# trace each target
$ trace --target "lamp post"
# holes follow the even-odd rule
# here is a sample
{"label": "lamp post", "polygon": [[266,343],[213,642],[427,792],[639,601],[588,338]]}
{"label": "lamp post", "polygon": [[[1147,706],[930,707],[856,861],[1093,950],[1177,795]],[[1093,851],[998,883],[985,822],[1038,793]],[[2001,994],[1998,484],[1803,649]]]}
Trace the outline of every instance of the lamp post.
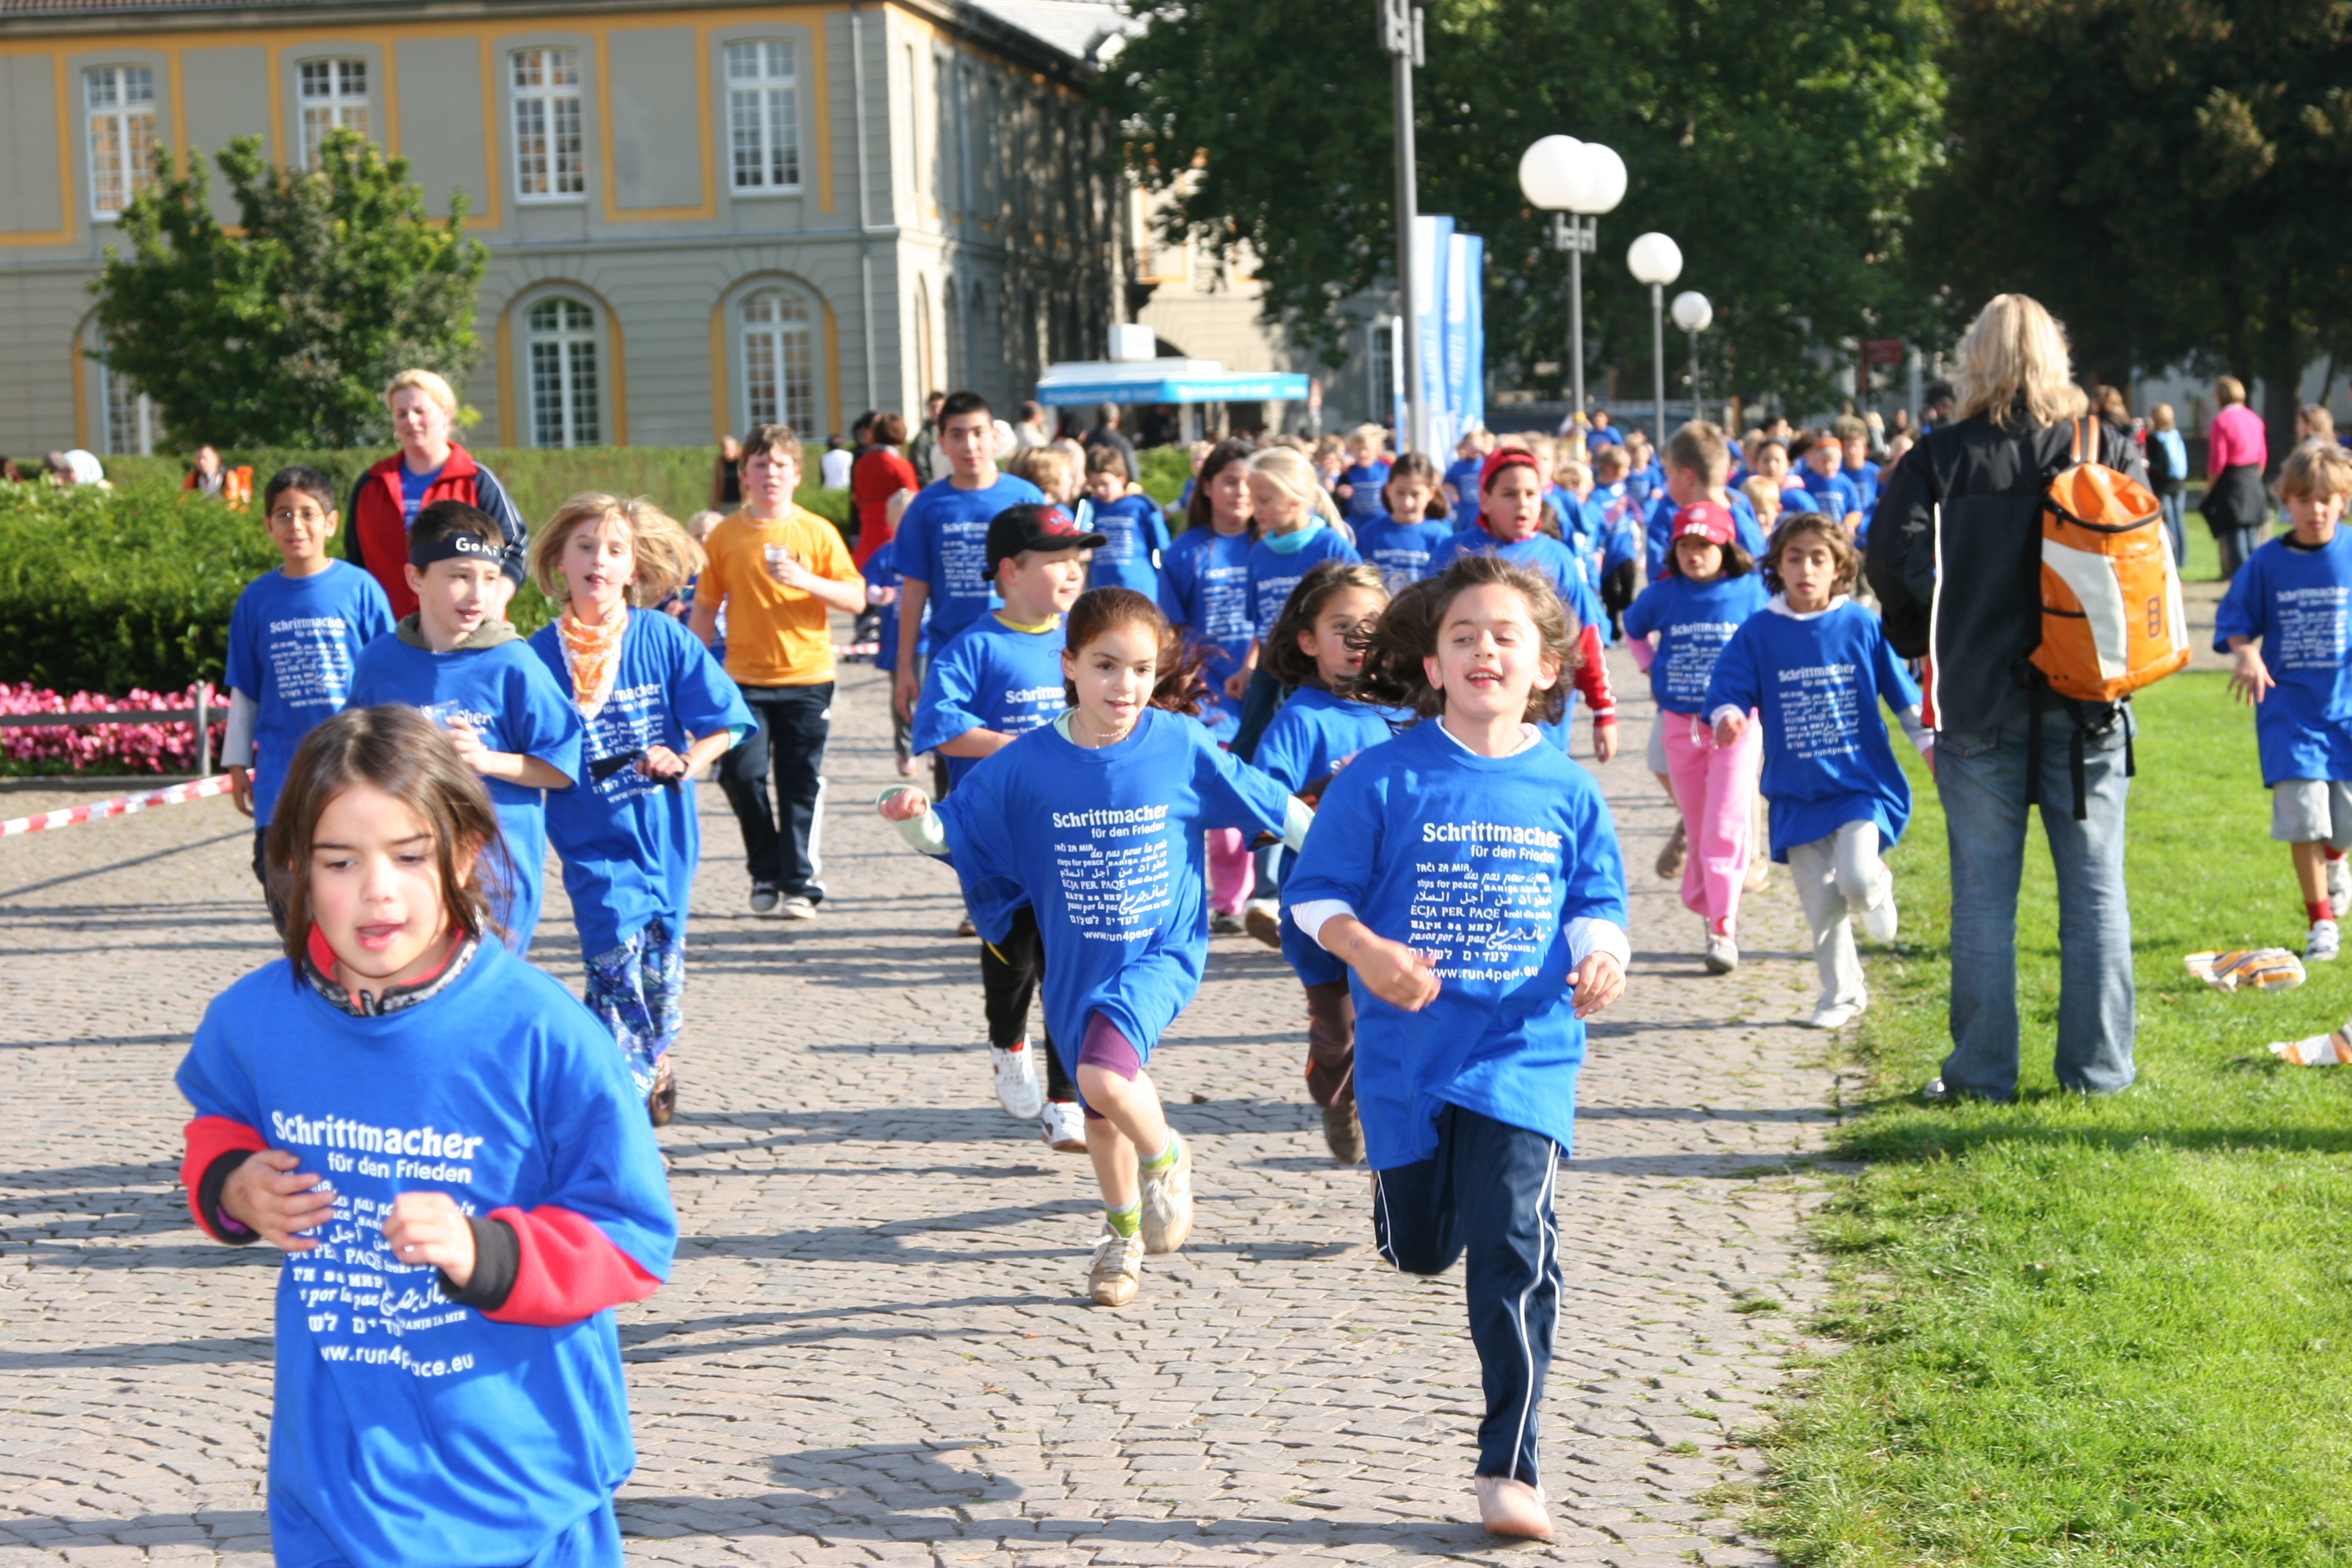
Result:
{"label": "lamp post", "polygon": [[1697,335],[1711,326],[1712,308],[1705,295],[1694,290],[1679,293],[1671,303],[1670,312],[1676,324],[1689,334],[1693,416],[1695,421],[1703,419]]}
{"label": "lamp post", "polygon": [[1383,49],[1392,58],[1395,110],[1397,266],[1401,347],[1400,364],[1405,389],[1405,428],[1397,432],[1400,450],[1423,450],[1427,445],[1413,252],[1417,211],[1412,91],[1412,69],[1424,62],[1423,12],[1409,0],[1380,0],[1380,32]]}
{"label": "lamp post", "polygon": [[1613,210],[1623,198],[1628,179],[1622,160],[1610,148],[1561,135],[1541,137],[1523,153],[1518,171],[1520,187],[1532,206],[1553,212],[1552,244],[1570,256],[1569,300],[1573,412],[1585,412],[1584,365],[1581,300],[1581,256],[1597,249],[1597,216]]}
{"label": "lamp post", "polygon": [[1628,268],[1636,280],[1650,286],[1654,321],[1654,384],[1656,429],[1655,439],[1662,451],[1665,438],[1665,394],[1663,340],[1664,307],[1663,288],[1678,279],[1683,264],[1678,246],[1669,237],[1654,231],[1640,236],[1628,249]]}

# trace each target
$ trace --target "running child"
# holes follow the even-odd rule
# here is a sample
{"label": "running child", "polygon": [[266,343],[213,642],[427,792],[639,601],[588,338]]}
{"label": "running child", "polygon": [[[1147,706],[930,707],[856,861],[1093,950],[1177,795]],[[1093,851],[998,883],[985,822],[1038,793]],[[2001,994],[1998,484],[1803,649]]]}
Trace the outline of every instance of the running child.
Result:
{"label": "running child", "polygon": [[1678,510],[1698,501],[1709,501],[1730,511],[1737,529],[1735,541],[1752,561],[1763,549],[1763,534],[1745,498],[1733,496],[1726,489],[1730,465],[1730,447],[1722,430],[1709,422],[1695,421],[1685,424],[1669,438],[1663,461],[1663,493],[1654,494],[1646,521],[1646,567],[1648,581],[1654,584],[1666,575]]}
{"label": "running child", "polygon": [[1837,521],[1819,514],[1793,513],[1773,538],[1759,569],[1764,586],[1774,592],[1764,611],[1747,619],[1717,657],[1704,704],[1719,748],[1737,746],[1755,714],[1760,718],[1771,858],[1790,866],[1809,926],[1822,989],[1809,1024],[1823,1030],[1840,1027],[1864,1010],[1868,997],[1852,932],[1855,920],[1874,942],[1891,942],[1898,928],[1892,878],[1881,854],[1900,838],[1911,811],[1911,789],[1892,752],[1879,703],[1893,707],[1914,744],[1932,762],[1933,737],[1920,718],[1921,691],[1885,638],[1881,620],[1848,596],[1859,573],[1860,557]]}
{"label": "running child", "polygon": [[1624,616],[1629,638],[1657,640],[1648,668],[1665,767],[1658,777],[1676,801],[1689,849],[1681,869],[1681,901],[1705,921],[1705,963],[1710,973],[1727,973],[1738,966],[1737,911],[1754,847],[1754,812],[1760,760],[1760,732],[1752,728],[1721,747],[1705,717],[1707,691],[1720,651],[1748,617],[1763,608],[1768,595],[1752,572],[1752,559],[1736,539],[1734,521],[1720,505],[1702,500],[1678,511],[1665,574],[1647,587]]}
{"label": "running child", "polygon": [[1593,458],[1595,486],[1588,503],[1594,511],[1598,553],[1595,582],[1607,616],[1611,640],[1622,633],[1622,615],[1636,595],[1638,563],[1643,557],[1642,540],[1643,508],[1630,483],[1631,458],[1624,446],[1614,444],[1603,447]]}
{"label": "running child", "polygon": [[[900,578],[896,567],[895,538],[869,554],[860,571],[867,584],[867,602],[878,611],[875,668],[894,678],[898,659],[898,624]],[[910,716],[899,712],[892,704],[894,763],[900,777],[912,776],[914,769]],[[917,637],[916,657],[926,661],[933,651],[927,623]]]}
{"label": "running child", "polygon": [[1496,445],[1493,433],[1480,426],[1465,432],[1457,444],[1454,461],[1448,465],[1444,473],[1444,496],[1454,529],[1457,531],[1475,526],[1478,511],[1478,479],[1486,457]]}
{"label": "running child", "polygon": [[613,1307],[647,1297],[669,1271],[677,1230],[652,1131],[609,1032],[555,982],[496,942],[492,883],[509,871],[498,814],[451,733],[412,708],[348,709],[314,729],[290,761],[272,821],[269,854],[286,895],[283,956],[236,981],[209,1005],[175,1079],[193,1109],[181,1173],[195,1223],[217,1242],[279,1248],[268,1508],[275,1561],[290,1568],[444,1568],[452,1563],[619,1564],[623,1554],[612,1500],[635,1462]]}
{"label": "running child", "polygon": [[2340,527],[2352,489],[2352,458],[2341,447],[2304,446],[2289,456],[2278,484],[2294,529],[2259,547],[2233,577],[2216,616],[2215,650],[2233,655],[2232,691],[2254,707],[2263,779],[2273,795],[2272,838],[2289,843],[2307,926],[2305,961],[2333,961],[2340,951],[2339,921],[2352,903],[2352,870],[2343,857],[2352,847],[2352,632],[2342,609],[2352,591],[2352,532]]}
{"label": "running child", "polygon": [[231,698],[223,750],[234,805],[255,822],[253,865],[275,923],[283,931],[285,903],[268,869],[265,849],[269,822],[287,766],[306,733],[343,707],[358,657],[368,644],[394,628],[388,601],[366,570],[327,554],[340,521],[331,480],[312,468],[293,465],[273,475],[264,489],[264,523],[284,563],[243,590],[231,614],[225,679]]}
{"label": "running child", "polygon": [[920,850],[950,858],[984,938],[1002,944],[1023,904],[1034,908],[1045,951],[1045,1007],[1052,1043],[1084,1099],[1087,1147],[1104,1201],[1104,1226],[1089,1272],[1090,1300],[1118,1306],[1136,1296],[1143,1256],[1178,1250],[1192,1226],[1192,1151],[1169,1125],[1145,1066],[1160,1035],[1198,991],[1209,936],[1202,900],[1204,830],[1223,827],[1279,833],[1295,847],[1312,815],[1271,779],[1238,763],[1192,718],[1198,678],[1172,629],[1152,603],[1125,589],[1097,589],[1079,597],[1068,618],[1062,669],[1068,711],[1007,745],[935,809],[918,789],[894,787],[877,803]]}
{"label": "running child", "polygon": [[499,925],[516,957],[527,954],[541,910],[546,844],[545,794],[585,782],[583,719],[542,662],[527,650],[515,628],[494,610],[510,596],[506,570],[509,546],[491,516],[454,500],[425,506],[408,531],[407,583],[420,607],[362,651],[346,705],[354,709],[404,702],[444,724],[459,756],[487,781],[512,868],[499,889]]}
{"label": "running child", "polygon": [[577,786],[548,796],[546,837],[559,857],[585,965],[585,1005],[610,1030],[654,1125],[667,1125],[674,1116],[677,1090],[672,1052],[681,1025],[687,914],[700,848],[694,782],[709,764],[742,740],[756,722],[737,687],[685,624],[651,609],[700,568],[702,553],[677,524],[646,502],[587,491],[568,500],[531,542],[531,575],[559,614],[528,643],[583,721],[583,776]]}
{"label": "running child", "polygon": [[[959,632],[932,659],[915,711],[913,743],[945,759],[950,793],[986,758],[1064,712],[1063,618],[1084,587],[1087,567],[1082,552],[1100,549],[1103,534],[1085,531],[1060,508],[1016,504],[992,519],[987,542],[989,571],[1004,605]],[[1042,1140],[1059,1151],[1080,1152],[1087,1143],[1074,1090],[1047,1036],[1043,1082],[1025,1031],[1043,969],[1043,947],[1034,913],[1025,903],[1010,914],[1007,935],[982,942],[980,963],[995,1093],[1008,1115],[1039,1123]]]}
{"label": "running child", "polygon": [[1082,531],[1103,536],[1107,542],[1096,549],[1087,571],[1087,585],[1125,587],[1157,599],[1161,560],[1171,542],[1165,518],[1155,501],[1139,492],[1129,493],[1124,456],[1108,445],[1088,448],[1083,500],[1078,509],[1076,527]]}
{"label": "running child", "polygon": [[1347,466],[1339,474],[1332,492],[1349,525],[1364,523],[1382,514],[1382,492],[1393,468],[1382,455],[1387,437],[1381,426],[1367,424],[1352,431],[1346,443]]}
{"label": "running child", "polygon": [[[1224,693],[1242,701],[1239,730],[1232,743],[1234,753],[1246,762],[1283,696],[1279,683],[1259,666],[1263,644],[1298,582],[1318,561],[1331,559],[1352,563],[1361,558],[1306,459],[1290,447],[1274,447],[1255,452],[1248,460],[1246,479],[1257,538],[1248,560],[1249,606],[1254,640],[1242,668],[1227,676]],[[1381,465],[1381,481],[1387,478],[1387,465]]]}
{"label": "running child", "polygon": [[[1266,645],[1265,661],[1277,679],[1296,690],[1270,724],[1255,757],[1255,765],[1311,805],[1335,773],[1363,749],[1383,742],[1412,716],[1408,710],[1353,700],[1346,693],[1362,667],[1364,640],[1391,597],[1373,564],[1325,562],[1311,569],[1293,593]],[[1307,1084],[1311,1100],[1322,1110],[1326,1142],[1336,1162],[1352,1165],[1363,1158],[1362,1136],[1353,1093],[1354,1012],[1344,964],[1303,935],[1290,919],[1252,919],[1250,932],[1279,949],[1304,987],[1307,1016]],[[1286,876],[1296,858],[1284,855],[1277,883]]]}
{"label": "running child", "polygon": [[1363,561],[1376,567],[1391,593],[1433,574],[1433,558],[1454,531],[1445,505],[1439,493],[1439,478],[1432,460],[1421,453],[1407,453],[1396,458],[1381,493],[1384,513],[1359,525],[1356,549]]}
{"label": "running child", "polygon": [[1564,675],[1577,656],[1573,624],[1543,577],[1505,561],[1473,554],[1396,597],[1380,621],[1353,690],[1360,697],[1412,710],[1422,721],[1339,773],[1283,894],[1297,929],[1347,964],[1356,1015],[1355,1092],[1372,1181],[1374,1233],[1383,1258],[1408,1273],[1435,1276],[1466,1255],[1465,1294],[1486,1392],[1475,1483],[1486,1528],[1502,1536],[1551,1538],[1540,1482],[1538,1416],[1561,1304],[1555,1191],[1572,1134],[1575,1081],[1586,1050],[1584,1021],[1618,997],[1629,959],[1623,871],[1612,816],[1593,776],[1543,741],[1538,725],[1560,717]]}
{"label": "running child", "polygon": [[[1226,439],[1202,456],[1187,503],[1187,524],[1163,557],[1159,605],[1182,637],[1187,655],[1202,657],[1202,718],[1220,744],[1229,744],[1238,732],[1241,703],[1224,691],[1234,672],[1243,670],[1254,638],[1248,600],[1248,557],[1257,539],[1246,479],[1250,444]],[[1209,833],[1210,927],[1214,934],[1235,934],[1244,931],[1243,910],[1255,886],[1254,858],[1243,834],[1234,829],[1219,829]]]}

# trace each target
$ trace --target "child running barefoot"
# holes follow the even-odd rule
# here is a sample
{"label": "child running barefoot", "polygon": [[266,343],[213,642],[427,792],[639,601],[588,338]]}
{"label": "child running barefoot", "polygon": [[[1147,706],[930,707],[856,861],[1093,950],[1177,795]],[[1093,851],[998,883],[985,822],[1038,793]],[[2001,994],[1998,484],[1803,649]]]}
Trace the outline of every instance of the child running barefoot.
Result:
{"label": "child running barefoot", "polygon": [[[1364,663],[1363,639],[1390,600],[1376,565],[1324,562],[1312,568],[1295,590],[1265,644],[1265,666],[1296,694],[1280,709],[1260,742],[1254,764],[1311,805],[1335,772],[1363,749],[1383,742],[1413,716],[1408,710],[1350,700],[1345,694]],[[1354,1012],[1345,965],[1284,918],[1279,922],[1278,946],[1304,987],[1308,1019],[1306,1077],[1310,1098],[1322,1109],[1325,1138],[1334,1159],[1344,1165],[1360,1162],[1364,1150],[1353,1089]],[[1396,472],[1426,458],[1410,453],[1398,461]],[[1286,855],[1281,875],[1287,877],[1291,858]]]}
{"label": "child running barefoot", "polygon": [[546,834],[560,858],[585,964],[585,1005],[609,1027],[655,1126],[667,1125],[676,1110],[676,1081],[670,1053],[681,1025],[687,912],[700,847],[693,781],[716,758],[741,741],[756,723],[735,684],[683,622],[640,608],[658,604],[700,569],[702,553],[677,524],[646,502],[590,491],[569,499],[531,542],[532,576],[560,614],[528,643],[584,721],[584,776],[578,788],[549,795]]}
{"label": "child running barefoot", "polygon": [[1879,708],[1882,698],[1895,710],[1907,733],[1932,765],[1932,736],[1921,721],[1919,690],[1885,640],[1879,618],[1847,597],[1859,570],[1858,555],[1838,519],[1794,511],[1773,536],[1760,570],[1764,586],[1777,591],[1765,611],[1748,619],[1718,656],[1704,705],[1720,747],[1737,745],[1754,714],[1760,716],[1771,856],[1791,867],[1823,986],[1810,1026],[1832,1030],[1861,1014],[1868,1001],[1853,935],[1853,918],[1874,942],[1892,941],[1897,927],[1892,874],[1881,858],[1882,847],[1897,842],[1911,813],[1910,788],[1893,754]]}
{"label": "child running barefoot", "polygon": [[1075,1078],[1085,1109],[1087,1148],[1104,1199],[1105,1225],[1089,1275],[1089,1296],[1097,1305],[1123,1305],[1138,1292],[1142,1255],[1175,1252],[1192,1226],[1192,1152],[1169,1125],[1145,1064],[1160,1035],[1198,991],[1209,939],[1203,900],[1205,830],[1230,827],[1280,833],[1295,847],[1312,815],[1278,784],[1234,759],[1196,719],[1198,675],[1156,605],[1129,590],[1108,588],[1082,595],[1068,615],[1062,668],[1069,710],[1052,724],[1025,732],[975,768],[936,809],[916,788],[892,788],[877,804],[918,849],[951,858],[983,938],[1003,942],[1022,905],[1033,908],[1045,947],[1044,999],[1051,1043]]}
{"label": "child running barefoot", "polygon": [[1358,1016],[1354,1084],[1373,1182],[1374,1232],[1383,1258],[1408,1273],[1435,1275],[1466,1254],[1465,1299],[1486,1390],[1475,1481],[1484,1524],[1496,1534],[1549,1540],[1538,1449],[1538,1415],[1561,1302],[1555,1186],[1572,1133],[1575,1080],[1584,1055],[1584,1022],[1620,994],[1629,957],[1622,867],[1611,815],[1592,776],[1543,740],[1537,723],[1559,714],[1575,629],[1543,576],[1491,557],[1469,556],[1396,598],[1380,622],[1354,690],[1413,710],[1424,721],[1360,756],[1333,780],[1284,897],[1297,926],[1349,965]]}
{"label": "child running barefoot", "polygon": [[1753,810],[1760,756],[1760,733],[1749,730],[1722,747],[1703,716],[1717,658],[1732,636],[1767,600],[1746,552],[1735,542],[1735,521],[1721,506],[1703,500],[1685,507],[1675,516],[1664,577],[1648,586],[1625,614],[1625,629],[1634,640],[1658,636],[1649,671],[1667,769],[1659,778],[1675,799],[1690,848],[1681,874],[1681,900],[1704,920],[1705,965],[1713,973],[1728,973],[1738,966],[1737,912],[1754,847]]}
{"label": "child running barefoot", "polygon": [[487,788],[435,721],[409,707],[345,710],[310,733],[292,757],[268,849],[288,908],[283,958],[244,976],[210,1004],[175,1079],[193,1107],[182,1173],[196,1223],[217,1241],[279,1247],[268,1509],[276,1562],[289,1568],[443,1568],[458,1563],[619,1565],[623,1555],[611,1499],[635,1463],[613,1307],[649,1296],[670,1268],[677,1228],[651,1128],[608,1031],[548,975],[510,954],[492,932],[484,871],[507,858]]}

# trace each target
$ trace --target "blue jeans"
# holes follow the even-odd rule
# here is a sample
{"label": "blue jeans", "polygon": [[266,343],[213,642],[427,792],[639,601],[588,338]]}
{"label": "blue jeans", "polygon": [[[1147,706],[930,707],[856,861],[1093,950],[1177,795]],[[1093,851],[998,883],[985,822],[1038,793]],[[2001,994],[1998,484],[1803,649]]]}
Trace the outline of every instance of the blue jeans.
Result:
{"label": "blue jeans", "polygon": [[[1942,1080],[1953,1091],[2006,1101],[2016,1093],[2020,1055],[2016,974],[2016,909],[2026,841],[2028,721],[2020,718],[1984,730],[1939,732],[1935,749],[1936,783],[1947,818],[1951,879],[1951,1051],[1943,1064]],[[2043,714],[2039,781],[2042,816],[2056,873],[2062,977],[2054,1065],[2062,1087],[2084,1093],[2110,1093],[2132,1083],[2136,996],[2124,865],[2128,710],[2105,730],[2085,734],[2085,821],[2075,821],[2070,753],[2074,720],[2060,707]]]}
{"label": "blue jeans", "polygon": [[2163,524],[2170,540],[2176,569],[2185,570],[2185,510],[2186,491],[2184,487],[2173,490],[2159,498]]}
{"label": "blue jeans", "polygon": [[2221,581],[2229,581],[2239,567],[2244,564],[2262,542],[2262,529],[2258,525],[2229,528],[2217,532],[2216,537],[2221,557]]}

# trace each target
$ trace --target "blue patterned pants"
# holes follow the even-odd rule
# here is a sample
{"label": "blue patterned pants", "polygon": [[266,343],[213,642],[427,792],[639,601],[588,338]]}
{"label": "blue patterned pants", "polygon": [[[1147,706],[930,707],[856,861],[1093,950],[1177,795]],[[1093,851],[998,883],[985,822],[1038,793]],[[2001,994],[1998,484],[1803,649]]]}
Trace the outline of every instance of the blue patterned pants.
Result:
{"label": "blue patterned pants", "polygon": [[611,1029],[641,1097],[652,1092],[656,1060],[667,1051],[680,1028],[684,970],[682,937],[673,934],[669,923],[658,918],[625,938],[620,946],[586,959],[585,1004]]}

